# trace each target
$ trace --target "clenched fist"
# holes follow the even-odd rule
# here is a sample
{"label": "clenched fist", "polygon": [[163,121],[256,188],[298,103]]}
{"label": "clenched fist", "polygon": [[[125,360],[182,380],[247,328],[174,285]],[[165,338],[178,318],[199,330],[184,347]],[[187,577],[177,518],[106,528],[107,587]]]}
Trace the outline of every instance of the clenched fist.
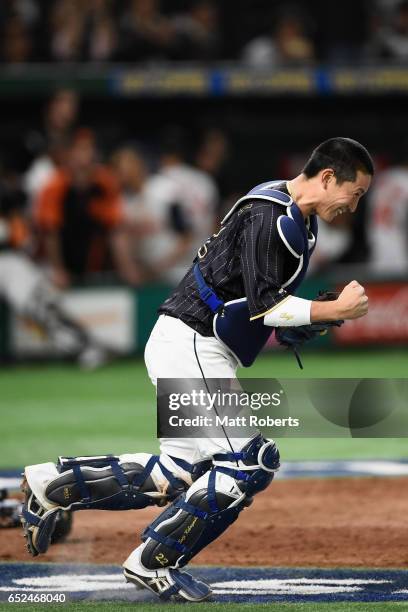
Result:
{"label": "clenched fist", "polygon": [[365,293],[364,287],[360,285],[357,281],[353,280],[343,289],[336,301],[337,310],[340,318],[343,319],[355,319],[364,316],[368,311],[368,298]]}

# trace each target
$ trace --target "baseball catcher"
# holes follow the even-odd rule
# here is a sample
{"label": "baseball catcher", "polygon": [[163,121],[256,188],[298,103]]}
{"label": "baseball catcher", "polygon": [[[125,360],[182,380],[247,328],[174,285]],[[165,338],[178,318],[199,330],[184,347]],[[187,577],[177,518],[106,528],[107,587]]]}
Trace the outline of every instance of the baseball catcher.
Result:
{"label": "baseball catcher", "polygon": [[[340,294],[309,301],[295,295],[306,273],[317,240],[317,216],[329,222],[342,213],[355,211],[361,196],[367,192],[374,170],[370,155],[362,145],[348,138],[332,138],[315,149],[300,175],[293,179],[268,181],[257,186],[235,204],[222,221],[219,231],[205,242],[184,278],[158,311],[160,315],[146,346],[145,359],[148,373],[155,386],[159,378],[200,379],[210,386],[212,379],[235,379],[238,365],[250,366],[274,330],[285,345],[297,348],[306,340],[345,320],[364,316],[368,309],[368,301],[363,287],[356,281],[350,282]],[[58,462],[26,466],[23,486],[25,494],[22,522],[30,554],[35,555],[48,551],[58,511],[91,509],[114,510],[136,509],[154,505],[165,508],[143,532],[141,544],[124,561],[124,577],[137,586],[149,589],[161,598],[200,602],[211,595],[210,587],[181,570],[187,563],[227,529],[252,502],[256,495],[270,485],[281,462],[275,443],[258,433],[247,439],[230,437],[225,433],[222,438],[161,438],[159,456],[143,453],[87,457],[60,457]]]}

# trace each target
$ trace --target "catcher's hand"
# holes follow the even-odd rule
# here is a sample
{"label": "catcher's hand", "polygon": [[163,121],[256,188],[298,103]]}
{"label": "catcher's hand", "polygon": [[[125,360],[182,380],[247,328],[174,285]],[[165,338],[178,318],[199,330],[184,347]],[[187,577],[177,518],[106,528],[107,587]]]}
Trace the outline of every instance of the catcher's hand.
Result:
{"label": "catcher's hand", "polygon": [[[344,322],[344,320],[334,320],[336,321],[322,322],[314,322],[308,325],[293,327],[280,327],[275,330],[275,337],[281,345],[291,348],[294,352],[300,368],[304,369],[298,353],[298,348],[308,341],[319,335],[324,335],[330,327],[340,327]],[[319,291],[318,295],[315,299],[315,301],[332,301],[338,298],[338,294],[334,292],[324,291]]]}

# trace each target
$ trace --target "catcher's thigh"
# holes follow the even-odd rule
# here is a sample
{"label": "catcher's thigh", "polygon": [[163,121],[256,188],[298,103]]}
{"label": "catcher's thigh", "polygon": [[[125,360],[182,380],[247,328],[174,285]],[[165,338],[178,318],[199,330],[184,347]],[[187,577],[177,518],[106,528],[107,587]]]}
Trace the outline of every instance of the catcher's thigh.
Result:
{"label": "catcher's thigh", "polygon": [[[180,320],[169,316],[161,315],[158,320],[152,332],[145,349],[145,361],[149,376],[156,387],[158,378],[187,379],[204,379],[210,391],[217,391],[218,387],[213,389],[211,379],[236,379],[237,362],[214,337],[205,337],[199,334]],[[249,439],[227,439],[221,430],[222,437],[189,439],[181,438],[161,438],[160,447],[162,453],[180,458],[190,463],[194,463],[209,458],[215,453],[224,451],[239,450]]]}

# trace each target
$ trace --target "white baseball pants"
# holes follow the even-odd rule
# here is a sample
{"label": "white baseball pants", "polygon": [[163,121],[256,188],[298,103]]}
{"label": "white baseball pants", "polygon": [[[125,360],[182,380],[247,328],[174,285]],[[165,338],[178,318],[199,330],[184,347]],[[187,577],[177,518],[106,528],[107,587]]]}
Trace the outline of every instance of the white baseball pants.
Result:
{"label": "white baseball pants", "polygon": [[[180,320],[166,315],[161,315],[153,329],[145,349],[145,361],[150,379],[156,387],[158,378],[188,378],[192,379],[215,378],[236,378],[237,361],[219,342],[215,337],[205,337],[196,332]],[[238,451],[248,442],[250,438],[229,438],[225,436],[221,438],[161,438],[160,443],[161,454],[178,457],[192,463],[211,457],[214,453]]]}

